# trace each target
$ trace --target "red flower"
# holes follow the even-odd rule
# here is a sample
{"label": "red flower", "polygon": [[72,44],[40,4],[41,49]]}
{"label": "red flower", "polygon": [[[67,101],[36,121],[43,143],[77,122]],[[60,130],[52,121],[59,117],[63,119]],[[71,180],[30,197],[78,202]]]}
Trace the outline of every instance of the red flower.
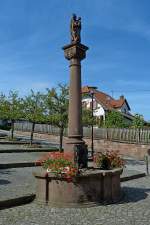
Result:
{"label": "red flower", "polygon": [[73,179],[71,178],[77,175],[78,171],[75,164],[74,163],[74,155],[71,153],[65,153],[53,152],[45,155],[39,160],[35,163],[39,165],[40,165],[49,172],[56,174],[56,175],[64,177],[68,179]]}

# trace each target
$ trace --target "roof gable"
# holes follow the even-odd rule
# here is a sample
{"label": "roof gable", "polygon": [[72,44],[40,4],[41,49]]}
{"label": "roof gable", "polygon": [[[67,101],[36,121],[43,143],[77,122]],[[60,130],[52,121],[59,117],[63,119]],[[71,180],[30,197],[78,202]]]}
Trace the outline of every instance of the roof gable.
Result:
{"label": "roof gable", "polygon": [[130,107],[127,101],[124,97],[125,96],[120,96],[120,99],[117,100],[113,98],[107,94],[99,91],[93,88],[93,87],[86,86],[82,88],[82,93],[90,93],[92,91],[97,102],[101,104],[104,108],[104,109],[108,110],[115,109],[120,109],[125,103],[127,106],[129,111],[130,109]]}

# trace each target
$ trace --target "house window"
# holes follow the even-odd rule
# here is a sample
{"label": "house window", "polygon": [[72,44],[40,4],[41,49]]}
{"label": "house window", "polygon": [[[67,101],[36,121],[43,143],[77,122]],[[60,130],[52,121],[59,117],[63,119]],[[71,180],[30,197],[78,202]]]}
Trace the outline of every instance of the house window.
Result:
{"label": "house window", "polygon": [[92,100],[90,103],[90,109],[92,109]]}
{"label": "house window", "polygon": [[96,109],[97,107],[97,102],[95,100],[93,103],[93,109]]}
{"label": "house window", "polygon": [[[96,109],[97,107],[97,102],[95,101],[93,101],[93,109]],[[90,109],[92,109],[92,100],[90,103]]]}

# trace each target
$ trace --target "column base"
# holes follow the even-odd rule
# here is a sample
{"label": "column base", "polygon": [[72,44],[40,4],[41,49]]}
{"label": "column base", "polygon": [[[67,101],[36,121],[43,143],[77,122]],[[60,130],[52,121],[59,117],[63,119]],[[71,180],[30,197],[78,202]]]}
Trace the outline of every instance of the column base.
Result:
{"label": "column base", "polygon": [[87,168],[88,164],[88,150],[87,146],[84,141],[80,138],[78,138],[68,137],[68,138],[64,144],[64,152],[69,153],[73,153],[74,155],[74,159],[75,163],[77,163],[78,168]]}

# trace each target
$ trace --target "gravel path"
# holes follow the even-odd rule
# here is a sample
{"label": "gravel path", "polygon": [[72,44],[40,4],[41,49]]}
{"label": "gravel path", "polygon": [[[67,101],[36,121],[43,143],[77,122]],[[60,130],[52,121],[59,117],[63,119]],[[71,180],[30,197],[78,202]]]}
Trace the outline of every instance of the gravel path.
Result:
{"label": "gravel path", "polygon": [[80,208],[75,209],[61,208],[50,208],[46,206],[38,205],[34,202],[26,205],[3,210],[0,211],[0,224],[3,225],[47,225],[45,224],[52,225],[150,225],[150,177],[147,177],[136,180],[129,181],[122,184],[122,189],[125,195],[121,202],[117,204],[107,205],[103,205],[95,207],[89,208]]}

